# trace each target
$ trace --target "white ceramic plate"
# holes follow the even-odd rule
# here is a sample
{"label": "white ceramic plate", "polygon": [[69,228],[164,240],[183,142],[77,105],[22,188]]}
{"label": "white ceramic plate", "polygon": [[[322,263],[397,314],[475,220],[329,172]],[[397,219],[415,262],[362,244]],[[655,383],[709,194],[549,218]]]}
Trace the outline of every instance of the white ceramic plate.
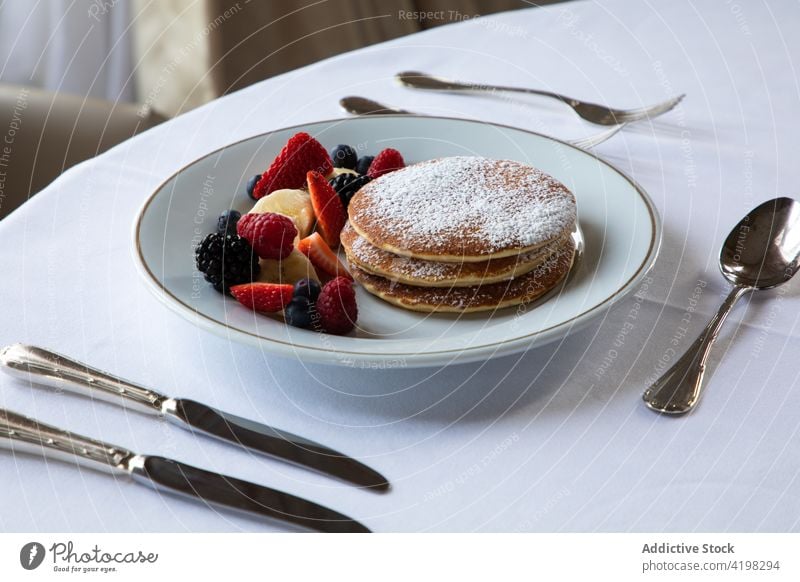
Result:
{"label": "white ceramic plate", "polygon": [[[454,362],[474,361],[519,352],[561,337],[601,314],[638,284],[655,259],[660,239],[660,221],[654,206],[643,190],[611,165],[580,149],[544,136],[514,128],[460,119],[402,116],[376,116],[320,122],[284,129],[238,142],[203,157],[169,178],[148,198],[134,225],[135,258],[145,279],[166,305],[206,329],[260,347],[266,351],[307,361],[362,367],[438,366]],[[409,163],[445,156],[472,155],[515,160],[535,166],[565,183],[577,197],[579,222],[585,241],[584,253],[566,285],[546,301],[528,309],[509,308],[490,315],[419,314],[394,307],[358,289],[359,329],[350,336],[337,337],[286,326],[278,317],[260,316],[215,292],[195,269],[193,246],[215,228],[218,214],[231,207],[246,213],[252,204],[244,191],[247,178],[264,170],[287,140],[298,131],[307,131],[328,148],[340,143],[352,144],[362,154],[374,154],[386,147],[397,147]]]}

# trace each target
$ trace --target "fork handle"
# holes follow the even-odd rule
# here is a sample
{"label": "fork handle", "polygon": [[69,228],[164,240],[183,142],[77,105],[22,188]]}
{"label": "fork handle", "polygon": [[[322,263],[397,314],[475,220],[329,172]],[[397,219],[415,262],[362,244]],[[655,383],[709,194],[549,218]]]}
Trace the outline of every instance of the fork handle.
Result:
{"label": "fork handle", "polygon": [[483,84],[474,84],[452,81],[437,80],[438,87],[428,87],[419,85],[415,85],[416,88],[447,91],[462,91],[485,92],[512,92],[530,94],[557,99],[572,106],[578,105],[580,102],[576,100],[554,92],[543,90],[530,88]]}
{"label": "fork handle", "polygon": [[151,414],[161,414],[162,406],[169,398],[150,389],[112,375],[43,348],[15,343],[0,350],[0,365],[6,373],[24,380],[129,407]]}
{"label": "fork handle", "polygon": [[648,407],[657,412],[676,415],[687,413],[695,407],[701,394],[707,359],[713,344],[726,318],[738,300],[746,293],[754,289],[750,287],[736,285],[730,292],[715,315],[700,335],[681,358],[644,392],[643,398]]}
{"label": "fork handle", "polygon": [[130,462],[136,455],[128,450],[69,432],[8,410],[0,409],[0,447],[7,448],[17,453],[24,453],[75,462],[93,468],[119,474],[130,474]]}

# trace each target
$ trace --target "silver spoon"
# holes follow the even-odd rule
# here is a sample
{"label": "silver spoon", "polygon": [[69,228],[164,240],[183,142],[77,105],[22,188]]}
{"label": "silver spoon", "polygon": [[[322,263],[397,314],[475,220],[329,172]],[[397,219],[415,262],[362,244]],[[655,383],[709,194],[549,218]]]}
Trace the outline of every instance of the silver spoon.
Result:
{"label": "silver spoon", "polygon": [[680,95],[660,103],[649,106],[632,109],[617,109],[593,103],[582,101],[549,91],[519,87],[499,86],[477,83],[459,82],[414,71],[408,71],[395,74],[395,78],[403,85],[418,89],[457,92],[514,92],[532,94],[557,99],[570,107],[582,118],[592,123],[603,125],[618,125],[656,117],[669,111],[679,104],[685,95]]}
{"label": "silver spoon", "polygon": [[[342,108],[349,113],[356,115],[399,115],[403,114],[412,115],[416,115],[414,112],[394,107],[389,106],[367,98],[358,96],[347,96],[340,99],[339,103]],[[608,140],[619,132],[625,126],[623,124],[583,138],[572,140],[567,140],[570,144],[583,149],[588,149]]]}
{"label": "silver spoon", "polygon": [[679,360],[658,380],[645,391],[643,398],[648,407],[655,411],[670,414],[683,414],[693,409],[700,396],[707,359],[711,348],[725,319],[739,298],[751,291],[773,288],[786,282],[796,273],[800,264],[800,203],[790,198],[781,197],[762,203],[743,218],[727,237],[720,255],[720,268],[724,277],[734,285],[719,310],[699,337]]}

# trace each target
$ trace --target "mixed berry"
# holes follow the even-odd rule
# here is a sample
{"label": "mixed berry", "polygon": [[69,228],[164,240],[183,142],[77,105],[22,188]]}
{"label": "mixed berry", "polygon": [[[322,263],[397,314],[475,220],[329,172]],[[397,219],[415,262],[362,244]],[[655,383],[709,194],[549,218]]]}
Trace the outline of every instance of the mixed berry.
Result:
{"label": "mixed berry", "polygon": [[211,233],[195,248],[196,262],[198,270],[204,273],[205,279],[219,292],[228,292],[231,286],[252,281],[260,274],[260,267],[258,259],[248,241],[235,234]]}
{"label": "mixed berry", "polygon": [[255,189],[256,185],[263,175],[257,174],[248,179],[246,186],[246,190],[247,194],[251,199],[256,200],[255,195]]}
{"label": "mixed berry", "polygon": [[358,314],[353,279],[337,255],[340,233],[347,220],[347,208],[354,194],[370,181],[406,165],[402,156],[396,149],[384,149],[375,156],[359,156],[353,147],[340,143],[329,152],[308,133],[302,132],[293,135],[273,162],[263,173],[251,177],[246,184],[246,193],[256,203],[247,215],[231,209],[219,216],[216,232],[206,236],[196,249],[196,266],[217,291],[229,294],[245,307],[261,313],[282,313],[286,323],[295,327],[340,335],[350,332],[355,326]]}
{"label": "mixed berry", "polygon": [[362,187],[372,179],[367,175],[361,175],[353,173],[341,173],[328,181],[338,195],[346,211],[354,194]]}
{"label": "mixed berry", "polygon": [[351,146],[344,144],[340,144],[331,151],[331,157],[334,168],[344,168],[354,170],[358,159],[356,151]]}

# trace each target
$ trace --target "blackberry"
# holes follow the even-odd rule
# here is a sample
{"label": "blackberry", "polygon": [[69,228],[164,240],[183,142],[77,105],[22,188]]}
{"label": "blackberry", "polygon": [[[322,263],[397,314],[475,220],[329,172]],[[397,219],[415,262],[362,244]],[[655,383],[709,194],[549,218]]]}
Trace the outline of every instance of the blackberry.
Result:
{"label": "blackberry", "polygon": [[224,212],[219,216],[218,221],[217,232],[221,234],[237,234],[237,223],[241,217],[241,213],[235,210],[229,210]]}
{"label": "blackberry", "polygon": [[356,166],[358,157],[356,151],[351,146],[344,144],[339,144],[331,151],[330,156],[333,162],[333,167],[338,168],[345,168],[353,170]]}
{"label": "blackberry", "polygon": [[230,287],[239,284],[252,282],[260,272],[260,268],[257,256],[247,241],[238,235],[213,233],[206,236],[195,251],[197,269],[204,274],[206,280],[219,292],[228,293]]}
{"label": "blackberry", "polygon": [[348,205],[354,194],[371,180],[368,175],[357,175],[345,173],[337,176],[330,180],[330,184],[337,193],[345,209],[347,209]]}
{"label": "blackberry", "polygon": [[261,174],[257,174],[248,179],[246,186],[246,190],[247,194],[251,199],[255,200],[254,195],[254,190],[257,183],[261,179]]}
{"label": "blackberry", "polygon": [[363,156],[358,159],[355,167],[355,171],[361,175],[365,175],[368,173],[369,167],[374,159],[374,156]]}

